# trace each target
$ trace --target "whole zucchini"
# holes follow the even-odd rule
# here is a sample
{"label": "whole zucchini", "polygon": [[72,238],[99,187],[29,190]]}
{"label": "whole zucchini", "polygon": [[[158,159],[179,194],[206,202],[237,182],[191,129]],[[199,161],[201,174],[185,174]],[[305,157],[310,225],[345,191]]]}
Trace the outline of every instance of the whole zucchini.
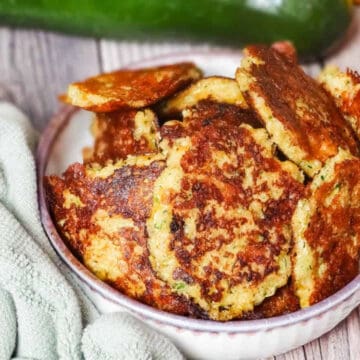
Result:
{"label": "whole zucchini", "polygon": [[211,41],[223,44],[239,46],[250,43],[268,43],[279,40],[289,40],[294,43],[300,55],[307,56],[316,56],[322,54],[338,40],[348,27],[351,17],[352,0],[75,0],[0,0],[0,23],[13,25],[48,29],[70,33],[102,37],[125,38],[178,38]]}

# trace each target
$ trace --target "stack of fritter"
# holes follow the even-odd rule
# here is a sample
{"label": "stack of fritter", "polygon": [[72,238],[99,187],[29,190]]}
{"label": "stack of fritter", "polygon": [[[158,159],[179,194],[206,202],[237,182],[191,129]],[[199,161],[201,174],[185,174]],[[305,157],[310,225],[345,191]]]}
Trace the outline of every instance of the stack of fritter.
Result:
{"label": "stack of fritter", "polygon": [[250,319],[280,315],[314,304],[337,291],[358,274],[360,246],[360,167],[358,138],[360,131],[359,78],[352,73],[343,74],[332,69],[324,71],[320,84],[305,74],[296,62],[295,51],[287,46],[281,47],[249,46],[234,79],[219,77],[201,78],[201,71],[192,64],[186,63],[141,70],[117,71],[70,85],[66,99],[69,103],[96,112],[92,130],[95,139],[93,148],[84,150],[84,164],[71,164],[62,177],[50,176],[45,179],[49,207],[60,234],[83,263],[101,279],[111,284],[125,294],[160,309],[179,314],[222,321],[241,318]]}

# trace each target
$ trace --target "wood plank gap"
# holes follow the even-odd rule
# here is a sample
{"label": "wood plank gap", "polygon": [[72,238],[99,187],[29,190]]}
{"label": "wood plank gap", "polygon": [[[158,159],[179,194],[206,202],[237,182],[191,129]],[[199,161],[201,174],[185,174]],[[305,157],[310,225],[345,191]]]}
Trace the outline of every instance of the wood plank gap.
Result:
{"label": "wood plank gap", "polygon": [[103,60],[101,46],[101,39],[96,39],[97,60],[99,65],[100,71],[101,72],[106,72],[105,68],[104,70],[104,65]]}
{"label": "wood plank gap", "polygon": [[306,347],[302,346],[303,356],[304,354],[304,359],[307,360],[307,356],[306,353],[305,348]]}

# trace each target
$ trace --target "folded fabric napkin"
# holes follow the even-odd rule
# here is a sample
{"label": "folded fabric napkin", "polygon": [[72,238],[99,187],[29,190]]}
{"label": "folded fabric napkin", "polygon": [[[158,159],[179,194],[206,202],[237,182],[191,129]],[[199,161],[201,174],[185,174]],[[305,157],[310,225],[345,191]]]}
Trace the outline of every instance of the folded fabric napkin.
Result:
{"label": "folded fabric napkin", "polygon": [[79,286],[75,277],[56,255],[42,229],[38,210],[35,165],[33,154],[36,144],[37,136],[27,118],[10,103],[0,103],[0,360],[14,357],[18,359],[90,359],[105,360],[120,359],[183,359],[182,355],[169,340],[126,312],[100,315],[97,310]]}

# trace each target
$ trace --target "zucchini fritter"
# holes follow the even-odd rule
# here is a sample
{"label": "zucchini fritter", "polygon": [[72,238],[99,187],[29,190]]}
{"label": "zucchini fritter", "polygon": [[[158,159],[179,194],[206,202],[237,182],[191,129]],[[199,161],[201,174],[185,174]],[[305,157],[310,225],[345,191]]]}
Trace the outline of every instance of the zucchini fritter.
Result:
{"label": "zucchini fritter", "polygon": [[181,89],[193,81],[199,79],[203,73],[192,63],[178,63],[178,64],[135,70],[121,70],[103,74],[87,79],[83,81],[70,84],[68,88],[67,95],[62,99],[66,102],[84,109],[96,112],[107,112],[132,108],[139,109],[153,104]]}
{"label": "zucchini fritter", "polygon": [[238,85],[234,79],[216,76],[213,76],[199,80],[184,90],[167,100],[162,106],[160,110],[163,115],[172,116],[182,112],[183,110],[194,106],[204,100],[215,102],[224,105],[228,104],[230,105],[234,105],[240,108],[247,108],[247,105]]}
{"label": "zucchini fritter", "polygon": [[261,125],[254,112],[250,109],[245,109],[235,105],[224,103],[215,102],[211,100],[201,100],[196,106],[189,108],[183,110],[182,114],[183,118],[183,122],[186,126],[187,131],[191,132],[203,129],[202,128],[217,122],[222,121],[229,125],[236,127],[243,123],[251,125],[252,127],[259,128]]}
{"label": "zucchini fritter", "polygon": [[[274,148],[264,129],[254,129],[248,125],[235,126],[219,119],[214,123],[205,125],[197,132],[187,132],[186,125],[179,122],[163,125],[163,129],[169,126],[160,145],[162,152],[166,154],[166,167],[155,182],[152,209],[147,221],[148,245],[151,265],[161,279],[170,285],[176,293],[184,295],[202,308],[213,320],[227,320],[241,316],[243,312],[250,311],[267,297],[273,295],[276,289],[286,284],[291,271],[289,252],[291,237],[290,219],[294,209],[303,192],[302,175],[295,165],[289,162],[280,162],[274,156]],[[176,135],[183,133],[182,137],[171,136],[172,129]],[[179,127],[186,128],[180,132]]]}
{"label": "zucchini fritter", "polygon": [[90,163],[94,162],[105,165],[108,160],[112,161],[126,158],[129,155],[137,155],[158,152],[159,128],[156,115],[149,109],[143,110],[125,110],[107,113],[100,113],[96,114],[92,124],[92,133],[94,137],[94,147],[85,149],[83,153],[85,163]]}
{"label": "zucchini fritter", "polygon": [[306,197],[300,200],[298,204],[292,220],[294,236],[293,258],[294,262],[293,276],[296,293],[299,298],[301,306],[305,307],[313,304],[336,292],[354,278],[359,272],[360,224],[360,159],[354,157],[341,149],[336,156],[328,160],[325,165],[308,186]]}
{"label": "zucchini fritter", "polygon": [[336,155],[339,147],[349,151],[355,155],[359,154],[358,145],[353,131],[336,107],[334,101],[322,87],[299,67],[295,60],[284,55],[273,48],[259,45],[254,45],[245,49],[245,57],[242,62],[242,67],[238,69],[236,77],[241,90],[245,92],[246,99],[258,113],[271,137],[285,155],[297,164],[311,177],[317,173],[328,158]]}
{"label": "zucchini fritter", "polygon": [[335,66],[328,66],[320,73],[319,80],[324,87],[333,97],[338,107],[357,135],[357,136],[360,141],[360,75],[356,72],[348,70],[346,73],[342,72]]}
{"label": "zucchini fritter", "polygon": [[75,164],[69,167],[62,178],[55,176],[46,177],[45,181],[49,206],[55,219],[58,229],[71,248],[83,262],[96,276],[112,285],[127,295],[163,310],[200,317],[202,313],[184,297],[175,293],[162,281],[155,276],[150,265],[147,244],[145,222],[151,209],[154,182],[164,169],[165,164],[160,155],[130,157],[122,161],[102,167],[98,166],[94,167]]}

